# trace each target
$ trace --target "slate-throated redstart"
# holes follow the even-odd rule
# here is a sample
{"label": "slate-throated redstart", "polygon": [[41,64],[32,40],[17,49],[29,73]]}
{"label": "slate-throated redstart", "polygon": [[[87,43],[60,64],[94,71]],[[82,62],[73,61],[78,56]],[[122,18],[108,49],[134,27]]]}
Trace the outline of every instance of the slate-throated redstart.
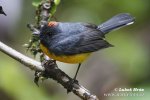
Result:
{"label": "slate-throated redstart", "polygon": [[50,22],[46,25],[43,26],[40,31],[40,47],[43,52],[49,57],[55,60],[67,63],[79,63],[79,65],[75,75],[74,79],[76,79],[77,74],[81,64],[90,54],[101,49],[111,47],[113,46],[105,40],[105,35],[111,31],[134,23],[134,17],[127,13],[122,13],[113,17],[107,21],[102,24],[98,25],[98,26],[94,24],[84,23],[78,22],[80,23],[62,22],[53,22],[55,21]]}

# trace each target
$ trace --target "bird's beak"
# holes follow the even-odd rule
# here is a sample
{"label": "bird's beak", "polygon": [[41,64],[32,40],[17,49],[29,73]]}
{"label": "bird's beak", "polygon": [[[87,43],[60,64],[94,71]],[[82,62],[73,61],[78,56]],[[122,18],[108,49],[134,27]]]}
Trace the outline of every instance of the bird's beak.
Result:
{"label": "bird's beak", "polygon": [[2,14],[6,16],[7,16],[5,12],[3,11],[0,13]]}

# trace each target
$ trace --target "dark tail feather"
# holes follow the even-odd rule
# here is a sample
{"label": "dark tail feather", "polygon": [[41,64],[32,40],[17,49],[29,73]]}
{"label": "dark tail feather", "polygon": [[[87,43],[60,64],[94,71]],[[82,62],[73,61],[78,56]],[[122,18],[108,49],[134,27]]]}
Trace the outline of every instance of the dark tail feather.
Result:
{"label": "dark tail feather", "polygon": [[134,16],[133,18],[130,14],[126,13],[122,13],[120,14],[119,14],[113,17],[107,21],[98,26],[99,31],[100,30],[105,34],[113,30],[115,30],[122,27],[129,25],[134,23]]}

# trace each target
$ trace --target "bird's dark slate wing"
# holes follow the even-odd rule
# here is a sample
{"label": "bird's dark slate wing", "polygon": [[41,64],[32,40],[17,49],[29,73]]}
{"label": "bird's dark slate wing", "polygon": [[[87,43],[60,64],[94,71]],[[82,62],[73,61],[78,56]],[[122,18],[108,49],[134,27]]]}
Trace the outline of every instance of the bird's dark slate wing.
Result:
{"label": "bird's dark slate wing", "polygon": [[97,25],[89,23],[81,23],[81,25],[85,25],[83,26],[94,29],[97,29],[99,27]]}
{"label": "bird's dark slate wing", "polygon": [[97,51],[101,49],[106,48],[111,46],[113,45],[109,44],[106,40],[105,41],[101,35],[102,34],[99,30],[95,29],[92,29],[90,28],[85,31],[80,33],[80,34],[73,35],[66,37],[60,41],[51,48],[51,51],[54,52],[55,55],[73,55],[77,54],[86,53]]}

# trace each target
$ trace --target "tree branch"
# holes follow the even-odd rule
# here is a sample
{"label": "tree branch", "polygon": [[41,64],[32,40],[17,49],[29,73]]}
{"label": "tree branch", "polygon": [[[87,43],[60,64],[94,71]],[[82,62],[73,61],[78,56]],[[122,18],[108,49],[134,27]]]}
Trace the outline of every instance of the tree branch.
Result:
{"label": "tree branch", "polygon": [[[13,58],[22,64],[23,64],[29,68],[35,71],[39,71],[43,73],[45,75],[52,79],[57,81],[59,83],[65,88],[68,89],[69,83],[69,82],[73,80],[73,79],[68,76],[67,74],[60,70],[55,62],[51,60],[48,63],[44,64],[44,67],[42,67],[40,62],[34,60],[22,54],[8,46],[1,42],[0,43],[0,51],[1,51],[9,56]],[[77,82],[78,83],[74,82],[76,83],[73,83],[73,88],[72,92],[82,99],[85,100],[99,100],[96,96],[90,93],[90,92]]]}
{"label": "tree branch", "polygon": [[6,45],[0,41],[0,51],[1,51],[14,59],[28,67],[32,70],[39,71],[44,71],[44,69],[41,65],[41,63],[30,58],[18,52],[10,47]]}
{"label": "tree branch", "polygon": [[[96,96],[92,94],[86,89],[76,81],[75,81],[71,78],[65,73],[61,70],[59,69],[55,61],[51,60],[50,60],[44,64],[43,65],[42,67],[41,62],[36,61],[22,54],[17,51],[6,45],[0,41],[0,51],[1,51],[9,56],[13,58],[19,62],[23,64],[29,68],[39,73],[40,73],[40,75],[45,77],[50,78],[56,81],[61,84],[64,88],[66,88],[69,93],[71,91],[79,97],[84,100],[99,100]],[[37,18],[37,25],[35,26],[31,24],[28,24],[28,28],[31,30],[32,34],[32,39],[28,42],[30,43],[25,45],[35,56],[37,53],[41,53],[43,52],[39,52],[39,45],[40,41],[39,40],[40,28],[48,22],[55,12],[58,4],[59,4],[60,0],[42,0],[38,6],[36,18]],[[35,81],[37,81],[40,76],[35,76]],[[71,85],[71,90],[70,88]],[[36,45],[33,45],[34,44]]]}

